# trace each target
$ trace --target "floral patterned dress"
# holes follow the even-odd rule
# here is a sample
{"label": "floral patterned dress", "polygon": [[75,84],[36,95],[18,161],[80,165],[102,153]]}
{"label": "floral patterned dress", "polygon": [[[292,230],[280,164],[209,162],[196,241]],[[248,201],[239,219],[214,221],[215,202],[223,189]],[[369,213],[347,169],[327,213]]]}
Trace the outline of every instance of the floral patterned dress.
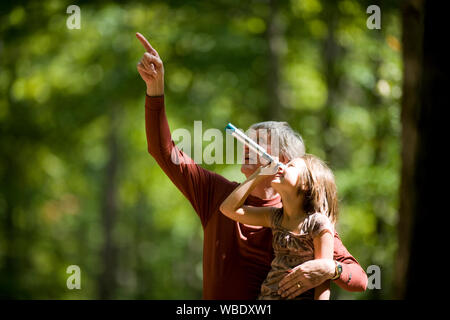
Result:
{"label": "floral patterned dress", "polygon": [[[313,238],[319,235],[322,231],[327,230],[334,234],[333,226],[326,215],[319,213],[309,214],[302,223],[301,229],[299,234],[294,233],[282,227],[281,224],[283,216],[283,208],[279,208],[272,213],[271,225],[273,236],[272,242],[275,256],[271,264],[271,269],[261,287],[261,291],[258,299],[263,300],[279,300],[284,299],[278,293],[278,285],[287,273],[287,271],[309,260],[314,260],[314,249]],[[308,299],[314,299],[314,288],[295,298],[299,300]]]}

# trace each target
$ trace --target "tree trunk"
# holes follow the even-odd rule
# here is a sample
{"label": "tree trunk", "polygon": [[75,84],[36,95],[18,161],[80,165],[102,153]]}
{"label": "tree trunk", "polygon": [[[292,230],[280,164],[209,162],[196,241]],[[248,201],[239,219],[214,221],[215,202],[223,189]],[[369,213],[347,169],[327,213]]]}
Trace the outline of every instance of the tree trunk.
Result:
{"label": "tree trunk", "polygon": [[116,110],[111,110],[110,131],[108,138],[109,159],[105,171],[105,177],[102,198],[102,209],[101,213],[103,234],[103,245],[101,255],[103,269],[99,279],[99,299],[111,299],[114,295],[116,287],[117,251],[113,235],[117,213],[117,174],[119,158],[117,135],[117,120]]}
{"label": "tree trunk", "polygon": [[404,75],[402,107],[402,160],[403,164],[400,194],[400,211],[398,228],[399,242],[396,270],[396,298],[436,298],[435,288],[440,285],[443,278],[447,279],[447,269],[436,269],[439,265],[441,256],[446,253],[445,248],[440,247],[439,237],[447,229],[443,219],[447,213],[446,196],[440,183],[444,182],[443,173],[446,169],[446,161],[442,164],[442,149],[449,144],[441,145],[444,135],[442,122],[446,119],[443,114],[447,101],[446,75],[443,70],[446,59],[446,51],[442,46],[447,28],[445,24],[447,20],[444,15],[445,11],[437,1],[410,0],[405,2],[402,10]]}
{"label": "tree trunk", "polygon": [[334,125],[334,118],[335,108],[337,107],[339,91],[340,75],[336,64],[342,59],[342,49],[337,42],[334,34],[338,24],[338,13],[334,6],[325,5],[322,15],[323,15],[323,19],[327,25],[327,36],[322,45],[323,74],[324,74],[327,87],[327,99],[324,107],[322,119],[322,144],[325,154],[325,159],[333,163],[338,163],[337,161],[339,158],[336,153],[336,149],[327,138],[332,135],[330,130]]}
{"label": "tree trunk", "polygon": [[278,120],[281,118],[282,106],[280,87],[280,62],[283,38],[280,23],[278,19],[278,5],[277,0],[269,0],[270,9],[269,16],[267,20],[267,30],[266,34],[268,47],[268,68],[267,81],[268,89],[267,93],[268,97],[268,105],[265,114],[266,120]]}

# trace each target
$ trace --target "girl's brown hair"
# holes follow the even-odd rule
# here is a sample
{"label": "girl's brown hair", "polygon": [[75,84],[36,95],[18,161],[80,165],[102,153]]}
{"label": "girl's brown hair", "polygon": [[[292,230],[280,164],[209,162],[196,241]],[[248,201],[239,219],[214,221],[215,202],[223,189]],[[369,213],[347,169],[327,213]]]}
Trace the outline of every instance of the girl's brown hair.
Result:
{"label": "girl's brown hair", "polygon": [[319,158],[311,154],[307,154],[301,157],[304,161],[306,166],[305,170],[301,170],[300,176],[298,182],[298,193],[304,195],[303,209],[307,214],[311,214],[317,212],[325,214],[334,225],[336,223],[338,215],[338,205],[337,190],[334,175],[330,168]]}

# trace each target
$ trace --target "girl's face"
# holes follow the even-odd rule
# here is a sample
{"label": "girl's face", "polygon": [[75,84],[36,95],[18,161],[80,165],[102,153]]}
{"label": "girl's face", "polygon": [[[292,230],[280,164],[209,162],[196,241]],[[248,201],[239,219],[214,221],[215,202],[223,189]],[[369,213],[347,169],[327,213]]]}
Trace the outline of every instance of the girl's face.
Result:
{"label": "girl's face", "polygon": [[298,185],[300,174],[306,169],[306,165],[303,159],[299,158],[295,158],[286,164],[286,168],[280,168],[277,173],[274,177],[271,183],[273,188],[277,191],[284,191],[297,192]]}

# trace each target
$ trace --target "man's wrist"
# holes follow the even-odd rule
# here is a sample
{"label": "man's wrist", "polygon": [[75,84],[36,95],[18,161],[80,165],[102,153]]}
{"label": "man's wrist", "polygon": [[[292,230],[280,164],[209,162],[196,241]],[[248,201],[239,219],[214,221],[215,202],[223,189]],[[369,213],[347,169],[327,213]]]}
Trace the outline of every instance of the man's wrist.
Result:
{"label": "man's wrist", "polygon": [[152,92],[147,90],[146,92],[147,96],[152,97],[156,97],[165,95],[164,94],[164,92]]}
{"label": "man's wrist", "polygon": [[332,280],[338,280],[340,277],[342,273],[342,264],[339,262],[335,260],[333,260],[334,264],[334,270],[333,275],[331,279]]}
{"label": "man's wrist", "polygon": [[160,96],[164,95],[164,86],[162,85],[158,85],[160,86],[147,86],[146,93],[147,95],[151,97],[154,96]]}

